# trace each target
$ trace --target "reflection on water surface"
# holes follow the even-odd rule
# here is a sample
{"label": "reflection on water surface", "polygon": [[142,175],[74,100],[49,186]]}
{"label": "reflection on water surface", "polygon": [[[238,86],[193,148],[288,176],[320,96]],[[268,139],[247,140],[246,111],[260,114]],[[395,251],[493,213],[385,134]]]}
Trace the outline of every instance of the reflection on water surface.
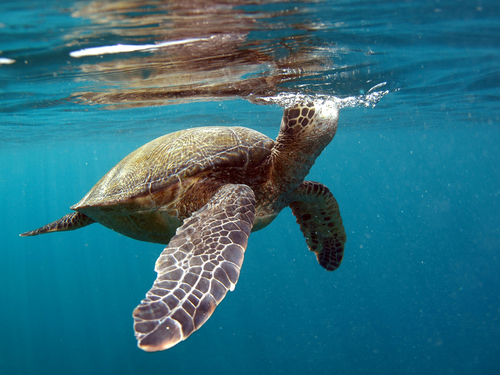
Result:
{"label": "reflection on water surface", "polygon": [[[93,23],[68,37],[70,47],[82,54],[94,52],[80,48],[83,40],[114,40],[117,44],[107,47],[110,51],[120,45],[148,48],[142,52],[128,52],[116,54],[103,53],[103,48],[94,56],[82,56],[82,63],[79,67],[88,86],[85,90],[72,94],[73,98],[85,103],[113,105],[107,109],[145,106],[170,104],[192,99],[203,100],[217,98],[244,97],[269,97],[281,92],[317,92],[316,86],[328,87],[340,74],[335,66],[335,54],[339,53],[335,46],[314,35],[330,26],[315,21],[317,9],[304,3],[299,7],[271,1],[242,1],[148,2],[136,1],[114,3],[92,2],[73,12],[72,16],[88,19]],[[281,37],[275,38],[273,31],[279,31]],[[368,82],[368,89],[378,83]],[[159,48],[151,48],[155,43]],[[330,94],[336,91],[329,88]]]}

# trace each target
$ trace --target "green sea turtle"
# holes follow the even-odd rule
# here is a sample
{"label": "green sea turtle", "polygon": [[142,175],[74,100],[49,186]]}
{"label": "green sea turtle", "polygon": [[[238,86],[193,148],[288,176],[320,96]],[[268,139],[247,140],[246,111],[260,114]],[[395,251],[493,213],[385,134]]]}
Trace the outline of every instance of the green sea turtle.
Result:
{"label": "green sea turtle", "polygon": [[180,131],[157,138],[129,154],[103,177],[80,202],[70,208],[76,211],[33,231],[21,234],[21,236],[32,236],[44,233],[72,230],[97,222],[117,232],[139,240],[167,244],[156,263],[157,278],[145,298],[133,312],[135,333],[139,347],[146,351],[157,351],[169,348],[185,339],[204,324],[229,290],[233,290],[238,280],[250,232],[265,228],[287,205],[291,208],[304,235],[309,249],[315,253],[321,266],[330,271],[337,269],[342,260],[346,238],[337,202],[327,187],[319,183],[304,180],[315,160],[333,138],[337,130],[338,110],[334,102],[302,101],[285,109],[279,133],[275,141],[256,131],[241,127],[203,127]]}

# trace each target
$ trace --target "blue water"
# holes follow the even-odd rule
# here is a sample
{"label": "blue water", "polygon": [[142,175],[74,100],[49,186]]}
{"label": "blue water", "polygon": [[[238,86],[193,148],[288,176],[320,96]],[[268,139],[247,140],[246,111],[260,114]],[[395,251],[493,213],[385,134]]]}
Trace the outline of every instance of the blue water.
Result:
{"label": "blue water", "polygon": [[[197,27],[169,22],[169,11],[152,1],[123,13],[116,9],[83,15],[81,9],[98,9],[98,3],[23,1],[0,4],[0,57],[16,61],[0,65],[0,196],[1,214],[0,291],[0,374],[326,374],[498,374],[500,370],[500,152],[500,4],[496,1],[348,1],[253,3],[233,8],[222,26],[229,35],[245,34],[231,51],[251,50],[267,58],[214,66],[208,79],[201,68],[180,66],[174,52],[152,51],[72,59],[70,51],[121,43],[136,45],[208,35]],[[225,89],[250,77],[279,77],[269,94],[292,93],[345,97],[365,95],[376,85],[388,92],[375,107],[355,106],[341,110],[337,136],[318,159],[308,178],[328,185],[339,203],[348,238],[343,265],[332,274],[323,270],[309,251],[291,212],[288,208],[267,228],[251,235],[238,285],[219,306],[210,320],[187,340],[166,351],[148,354],[137,348],[133,333],[131,312],[154,282],[154,262],[163,247],[130,239],[97,225],[71,232],[20,239],[17,235],[63,216],[122,157],[153,138],[186,127],[215,124],[248,126],[275,138],[283,109],[275,105],[257,105],[244,94],[203,95],[195,90],[218,83]],[[122,99],[135,88],[147,92],[166,87],[185,93],[188,82],[196,93],[179,98],[157,96],[133,104]],[[87,93],[121,93],[97,104]],[[162,76],[164,66],[175,66],[167,80],[145,79]],[[250,20],[246,27],[229,27],[231,19]],[[144,23],[129,21],[147,13],[154,19]],[[218,52],[213,49],[196,53],[208,57]]]}

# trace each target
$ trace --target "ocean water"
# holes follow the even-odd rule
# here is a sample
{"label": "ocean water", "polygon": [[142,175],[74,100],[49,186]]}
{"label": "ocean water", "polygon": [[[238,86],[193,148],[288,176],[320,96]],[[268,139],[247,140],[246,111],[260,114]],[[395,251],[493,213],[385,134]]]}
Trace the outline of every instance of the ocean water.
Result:
{"label": "ocean water", "polygon": [[[343,374],[498,374],[500,370],[500,37],[500,5],[496,0],[334,1],[155,1],[89,2],[20,0],[0,3],[0,204],[2,208],[0,266],[0,374]],[[238,285],[230,292],[205,325],[185,341],[164,352],[146,353],[136,347],[131,314],[155,279],[154,264],[163,246],[129,239],[97,224],[76,231],[26,238],[17,235],[63,216],[122,157],[155,137],[183,128],[211,125],[243,125],[275,137],[279,128],[284,96],[305,95],[336,98],[342,105],[337,136],[318,159],[307,178],[327,184],[338,201],[348,238],[342,267],[333,272],[324,272],[308,249],[290,210],[286,208],[269,227],[251,235]],[[71,52],[117,44],[141,46],[139,51],[115,53],[110,49],[84,51],[82,57],[72,57]]]}

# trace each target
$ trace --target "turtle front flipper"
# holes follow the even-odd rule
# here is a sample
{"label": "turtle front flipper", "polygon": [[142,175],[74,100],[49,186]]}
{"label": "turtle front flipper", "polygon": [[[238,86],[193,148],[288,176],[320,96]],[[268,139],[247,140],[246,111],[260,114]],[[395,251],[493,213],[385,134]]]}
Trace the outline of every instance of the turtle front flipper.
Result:
{"label": "turtle front flipper", "polygon": [[94,223],[95,221],[86,215],[79,212],[74,212],[64,216],[60,219],[46,225],[35,230],[30,231],[20,234],[21,237],[31,236],[35,236],[40,234],[63,231],[68,231],[78,229]]}
{"label": "turtle front flipper", "polygon": [[305,181],[295,190],[293,200],[290,206],[305,237],[308,246],[311,251],[315,252],[320,265],[329,271],[333,271],[339,267],[343,257],[346,236],[341,217],[338,204],[333,195],[327,187],[321,183],[309,181]]}
{"label": "turtle front flipper", "polygon": [[221,187],[206,205],[186,219],[157,260],[155,270],[158,274],[153,286],[133,313],[135,334],[140,348],[150,352],[168,349],[185,339],[204,324],[229,290],[233,290],[238,280],[249,235],[253,225],[255,210],[255,197],[251,188],[245,185],[235,185],[229,184]]}

